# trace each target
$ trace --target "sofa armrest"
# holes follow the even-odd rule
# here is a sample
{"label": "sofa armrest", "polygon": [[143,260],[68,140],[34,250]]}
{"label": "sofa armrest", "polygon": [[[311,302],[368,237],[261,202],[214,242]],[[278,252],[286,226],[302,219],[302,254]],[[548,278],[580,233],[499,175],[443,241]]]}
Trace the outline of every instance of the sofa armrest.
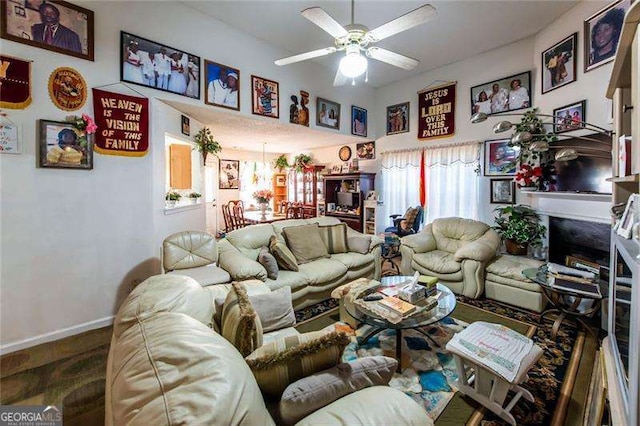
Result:
{"label": "sofa armrest", "polygon": [[380,238],[374,235],[364,234],[353,229],[347,226],[347,239],[356,238],[370,238],[369,248],[369,252],[372,252],[375,248],[383,243],[383,239]]}
{"label": "sofa armrest", "polygon": [[476,240],[465,245],[457,250],[454,255],[454,259],[459,262],[460,262],[466,259],[475,260],[479,262],[485,263],[492,259],[495,256],[501,241],[499,236],[495,231],[490,229],[481,237]]}
{"label": "sofa armrest", "polygon": [[436,241],[431,231],[431,225],[428,225],[422,232],[415,234],[408,235],[401,238],[401,245],[406,246],[410,248],[416,253],[423,253],[431,251],[436,250],[437,246]]}
{"label": "sofa armrest", "polygon": [[219,244],[219,253],[218,262],[220,267],[228,272],[234,281],[240,281],[252,279],[258,279],[265,282],[267,278],[267,271],[260,263],[243,255],[239,250],[226,240],[222,240]]}

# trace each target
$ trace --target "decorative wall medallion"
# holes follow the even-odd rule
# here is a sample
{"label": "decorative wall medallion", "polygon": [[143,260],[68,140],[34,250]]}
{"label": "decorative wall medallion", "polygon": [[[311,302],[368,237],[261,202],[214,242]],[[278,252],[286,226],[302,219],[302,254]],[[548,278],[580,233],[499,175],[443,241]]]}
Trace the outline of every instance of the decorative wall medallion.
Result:
{"label": "decorative wall medallion", "polygon": [[59,108],[66,111],[74,111],[83,107],[87,99],[87,88],[85,80],[78,71],[68,67],[61,67],[54,70],[49,79],[48,87],[50,97],[53,103]]}
{"label": "decorative wall medallion", "polygon": [[347,161],[351,158],[352,152],[350,147],[348,146],[344,146],[340,148],[339,153],[339,157],[341,161]]}

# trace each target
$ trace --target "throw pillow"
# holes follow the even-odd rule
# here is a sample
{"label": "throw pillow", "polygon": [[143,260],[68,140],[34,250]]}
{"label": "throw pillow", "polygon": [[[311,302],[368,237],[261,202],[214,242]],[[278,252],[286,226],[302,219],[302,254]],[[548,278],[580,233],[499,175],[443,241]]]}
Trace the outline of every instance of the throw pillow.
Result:
{"label": "throw pillow", "polygon": [[342,354],[350,339],[345,333],[333,332],[329,333],[317,332],[312,332],[299,335],[289,336],[267,344],[259,348],[245,359],[253,372],[260,389],[266,396],[279,399],[286,387],[291,383],[301,378],[337,365],[341,361]]}
{"label": "throw pillow", "polygon": [[[295,326],[296,322],[295,313],[292,305],[291,288],[286,286],[269,293],[249,296],[249,300],[259,318],[262,327],[263,333],[269,332]],[[225,298],[216,298],[214,301],[215,309],[215,313],[213,317],[215,326],[220,330],[221,319]]]}
{"label": "throw pillow", "polygon": [[369,252],[369,248],[371,243],[371,237],[362,235],[354,235],[347,238],[347,244],[349,252],[356,252],[362,254],[366,254]]}
{"label": "throw pillow", "polygon": [[408,231],[412,228],[417,217],[419,211],[418,208],[409,207],[405,213],[404,216],[404,222],[402,225],[403,230]]}
{"label": "throw pillow", "polygon": [[320,235],[327,249],[330,254],[344,253],[348,252],[347,235],[347,225],[343,223],[339,224],[324,226],[319,226]]}
{"label": "throw pillow", "polygon": [[258,262],[266,269],[268,278],[273,280],[277,280],[279,270],[278,269],[278,264],[276,259],[270,252],[268,247],[264,246],[260,250],[258,257]]}
{"label": "throw pillow", "polygon": [[269,243],[269,248],[271,253],[275,258],[279,267],[284,270],[288,270],[292,271],[297,272],[299,271],[298,264],[294,255],[291,251],[286,244],[278,240],[276,236],[271,236]]}
{"label": "throw pillow", "polygon": [[254,310],[248,297],[246,289],[241,283],[233,282],[231,290],[227,295],[222,309],[221,324],[221,334],[232,344],[236,347],[244,358],[262,345],[263,332],[259,317]]}
{"label": "throw pillow", "polygon": [[294,255],[298,264],[308,263],[316,259],[330,257],[327,249],[321,237],[318,224],[313,224],[287,227],[283,229],[282,233],[287,246]]}
{"label": "throw pillow", "polygon": [[398,363],[395,359],[383,356],[373,356],[358,359],[352,362],[338,364],[334,367],[301,379],[291,384],[285,389],[279,404],[279,413],[281,422],[286,425],[292,425],[308,415],[342,397],[367,387],[388,385],[396,370]]}

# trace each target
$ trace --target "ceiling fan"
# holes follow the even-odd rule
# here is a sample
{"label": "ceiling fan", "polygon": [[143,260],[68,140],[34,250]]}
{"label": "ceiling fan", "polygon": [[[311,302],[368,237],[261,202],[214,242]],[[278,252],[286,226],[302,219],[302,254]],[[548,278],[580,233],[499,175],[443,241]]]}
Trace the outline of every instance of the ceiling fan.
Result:
{"label": "ceiling fan", "polygon": [[384,24],[373,30],[369,30],[365,25],[354,24],[354,0],[351,1],[351,24],[344,27],[336,21],[320,7],[313,7],[306,9],[301,12],[304,17],[321,28],[335,38],[335,46],[320,49],[276,60],[275,64],[281,66],[328,55],[340,51],[347,51],[342,59],[334,80],[334,87],[344,84],[349,78],[353,79],[363,74],[367,69],[368,64],[366,57],[378,60],[403,69],[410,70],[419,64],[418,60],[372,45],[384,39],[424,23],[437,13],[433,6],[426,4]]}

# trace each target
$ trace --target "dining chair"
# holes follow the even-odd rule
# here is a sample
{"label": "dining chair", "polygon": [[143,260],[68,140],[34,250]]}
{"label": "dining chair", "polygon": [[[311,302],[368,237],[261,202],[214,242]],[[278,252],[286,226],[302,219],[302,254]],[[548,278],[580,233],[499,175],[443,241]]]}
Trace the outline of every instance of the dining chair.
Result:
{"label": "dining chair", "polygon": [[287,207],[285,215],[287,219],[298,219],[303,218],[303,208],[300,206],[289,206],[291,207]]}
{"label": "dining chair", "polygon": [[230,200],[227,204],[230,214],[230,218],[231,226],[232,230],[238,229],[247,226],[247,223],[244,217],[244,204],[242,200]]}

